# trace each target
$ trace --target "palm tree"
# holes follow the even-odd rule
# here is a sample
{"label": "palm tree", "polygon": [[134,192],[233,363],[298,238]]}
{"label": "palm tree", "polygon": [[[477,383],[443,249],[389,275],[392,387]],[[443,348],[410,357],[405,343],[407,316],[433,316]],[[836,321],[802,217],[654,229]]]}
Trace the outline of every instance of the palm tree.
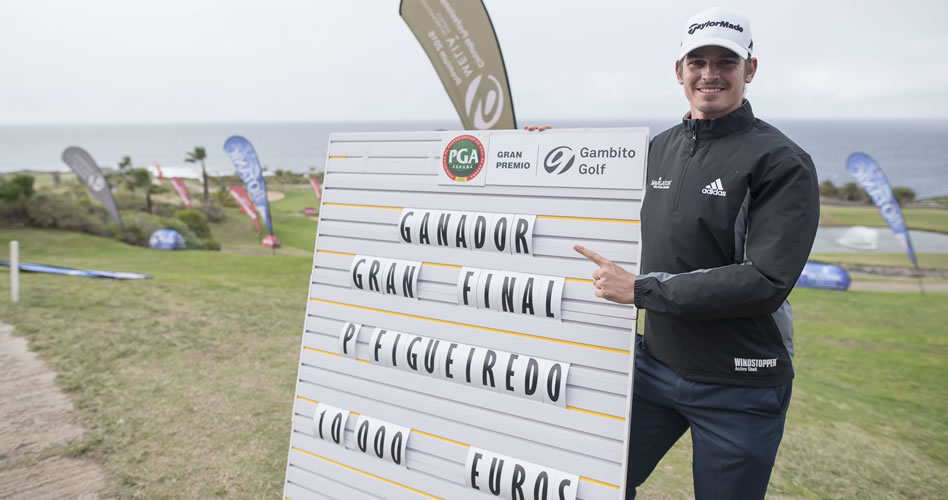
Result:
{"label": "palm tree", "polygon": [[[123,181],[125,181],[127,172],[132,166],[132,161],[130,156],[126,155],[118,164],[119,172],[122,177]],[[134,191],[134,187],[132,185],[131,190]]]}
{"label": "palm tree", "polygon": [[205,148],[201,147],[195,147],[194,151],[186,153],[188,157],[184,160],[189,163],[195,163],[200,162],[202,170],[203,186],[203,200],[206,205],[209,201],[208,184],[204,159],[205,161],[206,155]]}

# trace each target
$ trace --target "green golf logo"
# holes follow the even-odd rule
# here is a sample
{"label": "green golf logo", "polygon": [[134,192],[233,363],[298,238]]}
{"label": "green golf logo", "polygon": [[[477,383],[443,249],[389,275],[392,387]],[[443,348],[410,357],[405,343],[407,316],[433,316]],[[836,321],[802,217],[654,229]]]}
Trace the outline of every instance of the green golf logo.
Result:
{"label": "green golf logo", "polygon": [[485,161],[485,151],[483,145],[476,137],[469,135],[461,135],[450,141],[442,154],[442,162],[445,173],[451,179],[457,182],[466,182],[471,180],[481,172]]}

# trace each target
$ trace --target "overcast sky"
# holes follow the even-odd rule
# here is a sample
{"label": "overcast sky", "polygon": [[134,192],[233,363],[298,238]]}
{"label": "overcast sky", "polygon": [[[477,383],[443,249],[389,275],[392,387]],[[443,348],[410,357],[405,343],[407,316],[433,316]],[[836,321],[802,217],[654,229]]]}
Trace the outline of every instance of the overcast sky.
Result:
{"label": "overcast sky", "polygon": [[[161,0],[28,0],[0,0],[0,124],[447,120],[456,119],[455,111],[424,51],[398,15],[398,0]],[[722,5],[741,11],[751,19],[759,71],[747,94],[758,115],[767,118],[948,118],[948,60],[939,54],[948,44],[948,2],[940,0],[767,2],[763,1],[676,2],[545,0],[485,0],[501,45],[519,122],[541,119],[677,119],[688,107],[672,72],[682,25],[688,17],[709,6]]]}

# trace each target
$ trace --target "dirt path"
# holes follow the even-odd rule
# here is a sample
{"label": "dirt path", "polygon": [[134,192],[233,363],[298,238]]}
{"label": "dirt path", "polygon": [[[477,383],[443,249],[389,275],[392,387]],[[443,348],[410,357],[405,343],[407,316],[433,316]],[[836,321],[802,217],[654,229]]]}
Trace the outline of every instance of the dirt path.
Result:
{"label": "dirt path", "polygon": [[0,323],[0,498],[63,498],[98,499],[98,493],[105,485],[104,473],[94,461],[58,455],[45,456],[44,451],[82,437],[85,431],[79,424],[71,401],[54,383],[55,373],[27,347],[27,340],[12,335],[13,326]]}
{"label": "dirt path", "polygon": [[285,197],[285,193],[277,191],[269,191],[268,189],[267,193],[267,197],[269,202],[277,201],[282,199]]}

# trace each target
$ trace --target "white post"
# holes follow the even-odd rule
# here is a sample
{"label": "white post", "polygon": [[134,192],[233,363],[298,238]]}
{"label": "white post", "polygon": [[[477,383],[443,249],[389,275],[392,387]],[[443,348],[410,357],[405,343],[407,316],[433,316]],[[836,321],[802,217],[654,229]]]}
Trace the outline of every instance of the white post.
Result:
{"label": "white post", "polygon": [[11,287],[11,294],[12,302],[16,303],[19,299],[19,266],[18,245],[18,241],[10,241],[10,265]]}

